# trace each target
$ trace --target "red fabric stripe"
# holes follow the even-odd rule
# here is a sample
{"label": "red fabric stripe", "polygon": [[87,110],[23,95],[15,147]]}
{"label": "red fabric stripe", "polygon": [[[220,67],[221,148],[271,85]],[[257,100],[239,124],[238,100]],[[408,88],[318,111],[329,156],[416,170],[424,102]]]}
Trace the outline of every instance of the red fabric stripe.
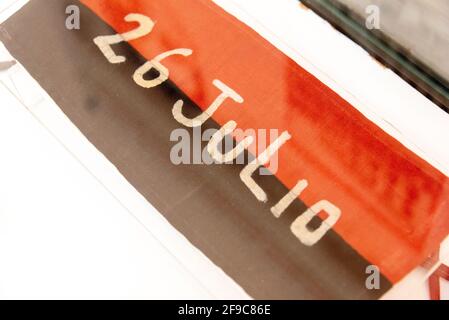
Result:
{"label": "red fabric stripe", "polygon": [[221,125],[233,118],[241,129],[276,128],[289,131],[293,138],[280,150],[277,178],[289,188],[293,187],[299,179],[308,179],[310,187],[300,196],[306,204],[311,205],[322,199],[327,199],[342,209],[342,216],[334,228],[346,241],[368,260],[379,267],[383,274],[395,283],[416,266],[423,262],[430,252],[435,251],[449,229],[449,187],[447,178],[383,131],[330,89],[246,26],[208,0],[154,0],[150,1],[104,0],[81,0],[118,32],[129,31],[136,26],[123,20],[128,13],[143,13],[156,21],[156,26],[150,35],[129,43],[146,58],[151,59],[162,52],[178,48],[190,48],[195,52],[189,57],[172,57],[162,62],[170,71],[170,79],[204,110],[217,97],[218,91],[212,84],[213,79],[219,79],[239,93],[245,100],[243,105],[227,102],[213,117]]}
{"label": "red fabric stripe", "polygon": [[[441,264],[431,275],[428,280],[430,297],[431,300],[440,300],[441,296],[440,278],[449,281],[449,266],[445,265],[446,264]],[[440,263],[439,258],[439,253],[440,249],[439,249],[429,257],[426,261],[423,266],[427,269],[432,268],[436,263]]]}
{"label": "red fabric stripe", "polygon": [[443,264],[443,265],[440,266],[435,273],[438,277],[443,278],[445,280],[449,281],[449,266]]}
{"label": "red fabric stripe", "polygon": [[429,286],[430,296],[430,300],[440,300],[440,277],[434,274],[432,274],[429,278]]}

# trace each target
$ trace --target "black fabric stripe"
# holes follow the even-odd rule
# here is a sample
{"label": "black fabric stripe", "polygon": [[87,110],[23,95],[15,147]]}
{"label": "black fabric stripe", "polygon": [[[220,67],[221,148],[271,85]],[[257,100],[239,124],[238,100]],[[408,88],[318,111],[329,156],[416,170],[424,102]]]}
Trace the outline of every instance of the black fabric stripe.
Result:
{"label": "black fabric stripe", "polygon": [[[95,36],[113,34],[113,30],[81,4],[81,31],[65,29],[65,8],[74,1],[51,0],[41,1],[33,0],[3,25],[2,38],[10,52],[19,60],[91,142],[114,164],[133,186],[197,247],[255,298],[264,299],[377,299],[392,286],[383,276],[380,290],[367,290],[365,286],[367,262],[332,230],[317,244],[310,248],[302,245],[289,230],[290,223],[307,208],[297,200],[280,219],[274,218],[269,209],[289,191],[272,175],[256,178],[272,200],[265,204],[259,203],[240,180],[241,165],[173,165],[169,159],[170,149],[175,143],[168,141],[172,130],[183,127],[172,117],[171,108],[176,100],[184,98],[186,114],[198,114],[201,110],[170,82],[152,89],[144,89],[133,83],[132,74],[144,62],[143,58],[127,44],[114,45],[114,49],[127,57],[127,62],[119,65],[110,65],[92,41]],[[208,121],[202,128],[219,128],[215,121]]]}

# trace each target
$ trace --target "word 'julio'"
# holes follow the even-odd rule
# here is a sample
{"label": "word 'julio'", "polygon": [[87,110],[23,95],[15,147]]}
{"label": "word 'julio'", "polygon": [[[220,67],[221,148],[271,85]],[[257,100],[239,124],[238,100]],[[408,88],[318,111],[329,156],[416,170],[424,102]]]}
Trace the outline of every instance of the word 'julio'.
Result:
{"label": "word 'julio'", "polygon": [[[335,224],[341,216],[341,210],[330,202],[322,199],[297,217],[290,227],[294,235],[305,245],[311,246],[318,242]],[[111,45],[131,41],[149,34],[153,29],[155,24],[152,19],[142,14],[132,13],[125,17],[126,22],[136,22],[140,25],[135,29],[125,33],[95,37],[94,42],[111,64],[126,62],[126,58],[115,54]],[[169,71],[160,61],[174,55],[189,56],[194,52],[190,49],[184,48],[178,48],[160,54],[145,63],[134,72],[133,79],[137,85],[147,89],[155,87],[165,82],[169,77]],[[194,128],[200,126],[213,116],[213,115],[226,100],[230,99],[237,103],[241,104],[245,101],[238,93],[219,80],[214,80],[213,85],[218,88],[221,92],[215,100],[203,113],[192,119],[184,116],[182,110],[184,102],[179,99],[174,105],[172,111],[174,117],[178,122],[187,127]],[[273,155],[292,137],[286,130],[271,144],[253,160],[246,165],[239,175],[241,179],[259,201],[266,202],[268,198],[266,193],[255,181],[252,176],[257,169],[268,164]],[[208,143],[207,149],[212,158],[218,163],[226,163],[233,160],[246,149],[253,144],[254,140],[253,136],[248,136],[243,139],[230,151],[223,153],[216,147],[223,140],[225,136],[233,133],[237,126],[236,122],[232,120],[222,126],[212,137]],[[270,210],[277,219],[291,204],[308,186],[308,181],[301,180]],[[316,230],[310,230],[307,226],[316,215],[322,211],[326,212],[327,217]],[[159,76],[151,80],[144,79],[144,75],[153,68],[159,72]]]}

